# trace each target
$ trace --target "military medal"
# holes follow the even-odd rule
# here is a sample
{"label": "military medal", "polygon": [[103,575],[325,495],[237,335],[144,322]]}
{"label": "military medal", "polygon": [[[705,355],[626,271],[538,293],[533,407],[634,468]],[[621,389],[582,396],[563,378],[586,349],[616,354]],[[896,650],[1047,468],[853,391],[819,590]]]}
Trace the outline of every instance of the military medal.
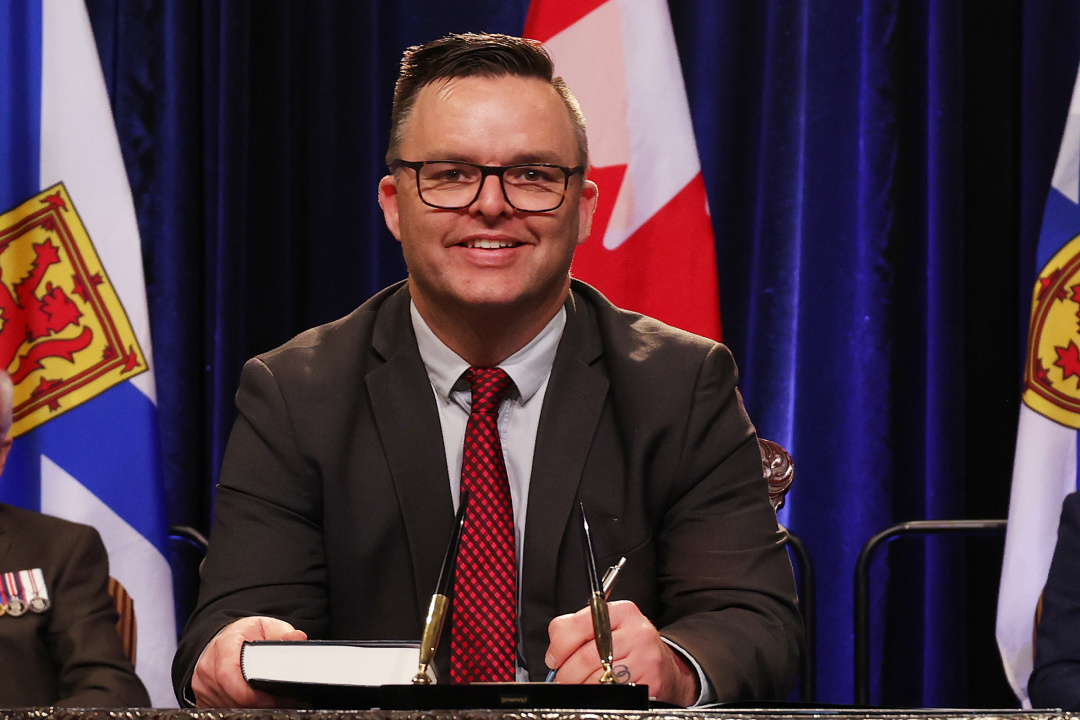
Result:
{"label": "military medal", "polygon": [[7,613],[13,617],[19,617],[25,614],[28,609],[26,602],[19,595],[17,581],[14,573],[4,573],[3,580],[6,587],[8,596],[7,605]]}
{"label": "military medal", "polygon": [[19,617],[27,612],[27,605],[20,597],[11,597],[8,602],[8,613],[13,617]]}
{"label": "military medal", "polygon": [[39,567],[32,570],[25,570],[20,572],[20,577],[24,588],[29,585],[32,595],[28,602],[30,611],[39,614],[45,612],[50,606],[50,604],[42,570]]}
{"label": "military medal", "polygon": [[7,595],[4,588],[4,583],[0,579],[0,617],[6,614],[8,610],[7,603]]}

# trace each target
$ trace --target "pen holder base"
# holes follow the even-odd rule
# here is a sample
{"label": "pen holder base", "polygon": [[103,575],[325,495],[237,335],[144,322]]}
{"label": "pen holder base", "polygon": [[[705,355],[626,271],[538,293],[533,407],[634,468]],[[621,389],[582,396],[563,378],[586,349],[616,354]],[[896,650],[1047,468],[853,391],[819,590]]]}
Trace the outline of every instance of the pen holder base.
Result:
{"label": "pen holder base", "polygon": [[441,684],[427,685],[387,685],[379,687],[379,706],[385,710],[417,710],[512,709],[598,709],[649,710],[648,686],[631,684],[613,685],[563,685],[556,683],[475,683],[468,685]]}

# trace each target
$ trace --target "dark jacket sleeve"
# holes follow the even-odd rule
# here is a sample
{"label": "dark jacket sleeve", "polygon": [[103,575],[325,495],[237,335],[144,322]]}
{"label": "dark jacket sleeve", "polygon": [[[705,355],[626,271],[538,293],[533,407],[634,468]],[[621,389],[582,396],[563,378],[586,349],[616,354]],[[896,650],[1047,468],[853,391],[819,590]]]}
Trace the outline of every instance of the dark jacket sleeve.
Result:
{"label": "dark jacket sleeve", "polygon": [[673,501],[666,513],[658,543],[659,587],[664,611],[659,623],[662,634],[684,648],[700,663],[720,701],[784,699],[794,680],[804,645],[802,619],[797,607],[792,570],[762,476],[760,453],[755,435],[735,387],[736,371],[729,351],[716,345],[701,368],[687,420],[672,493]]}
{"label": "dark jacket sleeve", "polygon": [[1034,667],[1029,684],[1029,694],[1034,707],[1059,708],[1069,711],[1080,711],[1080,493],[1073,493],[1065,498],[1059,530],[1058,539],[1043,596],[1043,614],[1036,633]]}
{"label": "dark jacket sleeve", "polygon": [[[239,414],[230,438],[215,499],[215,519],[208,552],[201,569],[201,584],[198,602],[179,643],[173,666],[173,687],[181,704],[191,704],[190,683],[194,668],[205,646],[225,625],[250,614],[282,618],[316,638],[324,635],[328,613],[320,515],[321,495],[317,472],[304,461],[297,447],[292,418],[275,377],[264,363],[256,358],[245,365],[237,401]],[[252,558],[273,559],[268,562],[251,562]]]}
{"label": "dark jacket sleeve", "polygon": [[52,605],[47,640],[57,671],[58,705],[70,707],[145,707],[150,705],[148,694],[123,651],[116,629],[117,618],[112,599],[107,590],[108,562],[106,551],[96,530],[77,525],[64,564],[54,578],[50,592]]}

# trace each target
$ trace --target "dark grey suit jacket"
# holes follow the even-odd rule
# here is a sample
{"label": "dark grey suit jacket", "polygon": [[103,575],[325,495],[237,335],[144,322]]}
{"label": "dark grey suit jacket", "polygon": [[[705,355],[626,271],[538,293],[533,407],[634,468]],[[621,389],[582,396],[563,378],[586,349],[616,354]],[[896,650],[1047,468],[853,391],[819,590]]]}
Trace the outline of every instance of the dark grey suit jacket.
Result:
{"label": "dark grey suit jacket", "polygon": [[116,627],[117,615],[107,590],[108,564],[107,554],[96,529],[0,503],[0,573],[42,568],[51,605],[43,614],[27,612],[17,618],[5,613],[0,619],[0,707],[19,707],[61,705],[71,707],[102,707],[149,706],[148,694],[123,651]]}
{"label": "dark grey suit jacket", "polygon": [[[520,600],[523,653],[532,680],[544,679],[548,623],[554,616],[584,608],[588,593],[577,503],[587,508],[601,568],[627,556],[612,598],[633,600],[663,633],[699,660],[721,700],[784,697],[794,677],[804,640],[791,569],[767,494],[755,435],[736,389],[736,371],[730,353],[720,344],[617,309],[590,287],[574,281],[565,330],[557,352],[539,424],[526,521]],[[215,517],[198,606],[182,638],[174,668],[174,684],[182,693],[203,647],[222,626],[239,617],[257,614],[282,617],[315,638],[418,639],[454,519],[438,410],[411,326],[407,282],[384,290],[344,319],[309,331],[246,364],[237,400],[240,415],[231,436],[217,492]],[[448,677],[446,641],[436,662],[441,677]]]}
{"label": "dark grey suit jacket", "polygon": [[1080,494],[1075,492],[1065,497],[1059,528],[1057,542],[1043,595],[1043,608],[1041,620],[1036,632],[1034,667],[1029,683],[1029,695],[1035,708],[1060,708],[1070,711],[1080,711]]}

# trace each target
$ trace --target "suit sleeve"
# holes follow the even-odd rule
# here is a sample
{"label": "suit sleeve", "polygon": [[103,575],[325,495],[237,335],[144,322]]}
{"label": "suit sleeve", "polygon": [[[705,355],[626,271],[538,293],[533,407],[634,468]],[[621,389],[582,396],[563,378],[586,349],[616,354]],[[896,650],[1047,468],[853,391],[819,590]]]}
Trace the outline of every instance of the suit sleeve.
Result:
{"label": "suit sleeve", "polygon": [[1072,493],[1065,500],[1056,546],[1043,596],[1043,615],[1036,634],[1034,668],[1029,684],[1029,694],[1034,707],[1061,708],[1067,711],[1080,711],[1080,581],[1080,494]]}
{"label": "suit sleeve", "polygon": [[327,622],[326,572],[321,525],[321,488],[318,470],[302,456],[289,407],[271,370],[257,358],[246,363],[236,401],[239,414],[230,437],[215,498],[215,517],[209,549],[202,567],[199,600],[180,641],[173,667],[174,690],[183,704],[195,665],[204,647],[222,627],[241,617],[260,615],[281,618],[315,638],[324,634]]}
{"label": "suit sleeve", "polygon": [[745,412],[736,387],[737,374],[730,353],[722,346],[715,346],[702,365],[687,420],[674,483],[657,546],[661,616],[658,624],[663,635],[688,652],[702,666],[719,702],[784,698],[792,686],[804,646],[804,629],[795,594],[793,572],[762,475],[760,453],[753,428]]}
{"label": "suit sleeve", "polygon": [[58,705],[70,707],[149,707],[149,698],[131,663],[124,653],[116,629],[117,617],[112,599],[107,590],[108,562],[106,551],[96,531],[87,527],[79,527],[67,551],[65,564],[55,577],[50,590],[51,607],[47,643],[57,671]]}

